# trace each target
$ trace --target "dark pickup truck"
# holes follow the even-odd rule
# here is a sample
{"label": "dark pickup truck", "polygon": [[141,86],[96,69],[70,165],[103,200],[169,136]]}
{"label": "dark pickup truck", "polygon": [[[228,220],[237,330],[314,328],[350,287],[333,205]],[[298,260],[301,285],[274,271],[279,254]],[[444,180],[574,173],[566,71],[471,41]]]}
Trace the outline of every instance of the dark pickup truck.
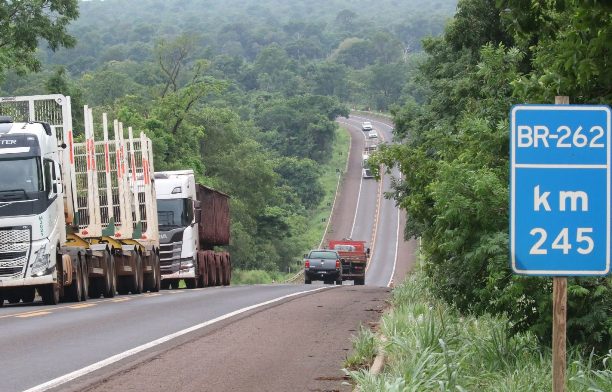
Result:
{"label": "dark pickup truck", "polygon": [[304,268],[305,284],[311,284],[312,280],[322,280],[326,284],[331,284],[335,281],[337,285],[342,285],[342,267],[340,258],[338,254],[335,250],[322,249],[318,250],[312,250],[305,256],[304,263]]}

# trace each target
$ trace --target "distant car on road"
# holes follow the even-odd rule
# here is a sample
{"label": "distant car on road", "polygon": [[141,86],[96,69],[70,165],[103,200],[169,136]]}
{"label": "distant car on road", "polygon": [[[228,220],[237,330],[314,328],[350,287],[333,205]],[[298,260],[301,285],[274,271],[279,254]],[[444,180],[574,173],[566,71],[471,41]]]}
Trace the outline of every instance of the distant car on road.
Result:
{"label": "distant car on road", "polygon": [[338,254],[335,250],[323,249],[319,249],[315,250],[311,250],[304,258],[304,268],[305,284],[311,284],[312,280],[322,280],[326,284],[331,284],[335,281],[337,285],[342,285],[342,266],[340,258]]}
{"label": "distant car on road", "polygon": [[362,131],[371,131],[373,128],[371,122],[367,121],[362,123]]}
{"label": "distant car on road", "polygon": [[378,138],[378,134],[376,130],[372,129],[373,130],[370,130],[368,134],[368,138],[372,139],[376,139]]}
{"label": "distant car on road", "polygon": [[364,167],[362,170],[362,177],[365,178],[373,178],[374,176],[370,168],[368,167]]}

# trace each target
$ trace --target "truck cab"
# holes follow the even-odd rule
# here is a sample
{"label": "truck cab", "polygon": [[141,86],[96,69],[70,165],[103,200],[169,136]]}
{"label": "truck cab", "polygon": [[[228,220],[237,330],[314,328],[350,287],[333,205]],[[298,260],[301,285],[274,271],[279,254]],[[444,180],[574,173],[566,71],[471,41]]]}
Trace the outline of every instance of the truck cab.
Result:
{"label": "truck cab", "polygon": [[46,123],[38,122],[14,123],[10,117],[2,116],[0,122],[0,288],[12,288],[21,291],[23,301],[34,299],[34,290],[38,286],[43,296],[43,286],[55,283],[58,279],[55,261],[59,244],[65,242],[63,194],[60,171],[60,158],[55,129]]}
{"label": "truck cab", "polygon": [[179,281],[184,279],[187,287],[195,286],[197,275],[198,228],[195,210],[197,206],[197,199],[195,177],[192,170],[156,172],[155,178],[160,246],[160,265],[162,281],[162,287],[169,287],[178,288]]}

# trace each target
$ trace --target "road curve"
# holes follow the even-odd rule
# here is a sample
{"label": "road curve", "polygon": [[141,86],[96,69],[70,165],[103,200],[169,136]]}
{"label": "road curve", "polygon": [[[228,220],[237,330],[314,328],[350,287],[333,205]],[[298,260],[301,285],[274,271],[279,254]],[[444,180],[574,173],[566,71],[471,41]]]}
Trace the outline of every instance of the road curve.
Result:
{"label": "road curve", "polygon": [[[353,212],[356,222],[351,238],[356,239],[364,239],[370,243],[372,248],[372,253],[366,276],[366,284],[373,286],[390,286],[401,281],[414,264],[417,252],[417,242],[413,239],[404,241],[403,231],[406,221],[405,214],[396,207],[395,201],[384,197],[385,192],[390,192],[393,178],[400,178],[400,172],[394,167],[388,175],[383,169],[382,180],[378,184],[372,179],[363,179],[358,208]],[[346,126],[354,139],[363,139],[364,132],[361,131],[361,122],[370,121],[378,132],[384,142],[391,143],[393,139],[392,128],[390,121],[358,115],[352,115],[347,119],[340,119],[340,123]]]}
{"label": "road curve", "polygon": [[[399,241],[404,219],[392,202],[378,195],[390,188],[390,176],[385,176],[382,183],[361,178],[361,154],[364,138],[358,117],[345,120],[352,135],[352,149],[347,176],[343,184],[343,192],[334,211],[341,219],[335,220],[328,236],[363,238],[374,246],[365,287],[348,286],[339,288],[304,285],[266,285],[221,287],[191,290],[174,290],[136,296],[123,296],[52,307],[39,304],[0,307],[0,326],[5,333],[0,335],[0,375],[2,391],[84,390],[166,391],[170,389],[190,391],[247,390],[351,390],[342,386],[342,363],[350,348],[350,338],[362,324],[378,320],[388,293],[386,286],[400,278],[399,271],[407,271],[414,259],[414,242]],[[371,120],[387,140],[391,140],[390,126]]]}

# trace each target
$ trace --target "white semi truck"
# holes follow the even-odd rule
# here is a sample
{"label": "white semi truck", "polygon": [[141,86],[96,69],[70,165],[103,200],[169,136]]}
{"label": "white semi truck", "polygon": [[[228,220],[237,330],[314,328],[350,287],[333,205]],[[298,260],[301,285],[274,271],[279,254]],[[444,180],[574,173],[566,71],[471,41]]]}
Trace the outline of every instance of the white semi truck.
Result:
{"label": "white semi truck", "polygon": [[231,277],[231,260],[228,252],[214,252],[215,246],[229,245],[229,197],[223,193],[196,183],[193,170],[174,171],[156,172],[155,177],[159,227],[162,288],[178,288],[180,281],[184,280],[186,288],[192,288],[219,285],[229,285]]}
{"label": "white semi truck", "polygon": [[151,142],[144,134],[134,139],[130,128],[128,138],[124,140],[122,124],[114,120],[114,140],[108,139],[108,123],[105,114],[98,134],[103,133],[103,141],[95,141],[94,123],[91,109],[84,107],[85,130],[83,143],[74,143],[70,98],[56,94],[37,96],[0,98],[0,208],[0,307],[7,300],[12,303],[33,301],[37,290],[45,304],[57,304],[60,300],[79,301],[92,297],[112,297],[117,293],[138,293],[144,290],[156,291],[160,288],[159,250]]}

